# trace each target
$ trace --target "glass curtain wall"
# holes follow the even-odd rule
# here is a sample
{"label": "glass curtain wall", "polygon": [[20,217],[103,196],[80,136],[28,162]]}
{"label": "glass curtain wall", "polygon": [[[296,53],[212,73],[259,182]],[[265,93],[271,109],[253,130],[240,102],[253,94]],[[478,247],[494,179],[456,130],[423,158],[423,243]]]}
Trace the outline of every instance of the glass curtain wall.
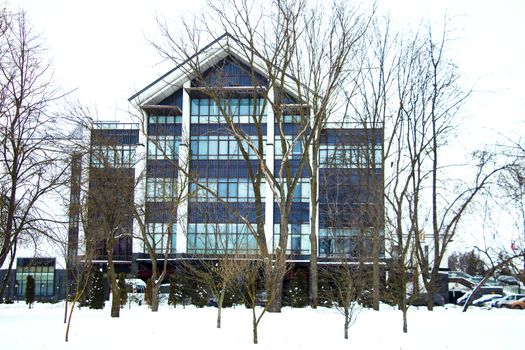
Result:
{"label": "glass curtain wall", "polygon": [[169,112],[163,112],[167,115],[161,115],[154,111],[148,117],[147,167],[146,188],[146,206],[147,210],[146,221],[146,230],[149,241],[157,253],[176,253],[176,214],[179,194],[178,171],[179,148],[181,143],[182,127],[182,115],[170,115]]}
{"label": "glass curtain wall", "polygon": [[[289,216],[288,232],[290,236],[287,242],[287,253],[296,256],[305,256],[310,254],[310,242],[309,238],[310,232],[310,190],[309,175],[307,174],[306,167],[303,167],[300,181],[296,186],[293,193],[291,212]],[[299,128],[298,124],[301,120],[301,115],[295,114],[286,114],[282,116],[283,122],[282,127],[286,134],[287,149],[291,149],[291,153],[289,156],[292,176],[294,176],[298,170],[299,159],[302,157],[304,146],[301,138],[297,138]],[[275,140],[275,174],[279,173],[283,157],[282,142],[281,137],[276,131]],[[280,233],[280,215],[277,203],[274,203],[274,247],[277,247]]]}
{"label": "glass curtain wall", "polygon": [[[212,98],[192,98],[191,105],[190,151],[191,155],[190,169],[194,177],[190,186],[190,199],[187,244],[187,252],[191,254],[255,254],[258,250],[254,236],[240,216],[247,218],[254,229],[257,229],[253,187],[248,175],[248,166],[228,125],[223,113],[240,129],[255,142],[257,136],[253,119],[254,111],[259,117],[264,100],[246,96],[241,97],[231,96],[221,100],[220,108]],[[253,150],[248,150],[249,158],[256,167],[257,158]],[[266,134],[266,115],[262,115],[261,133]],[[264,182],[262,188],[264,197]],[[266,143],[265,136],[262,142]]]}
{"label": "glass curtain wall", "polygon": [[379,230],[381,238],[383,234],[383,188],[381,162],[382,158],[382,131],[373,129],[326,129],[320,149],[320,168],[319,179],[320,183],[319,208],[319,247],[320,257],[345,257],[349,258],[370,257],[372,250],[372,238],[374,230]]}
{"label": "glass curtain wall", "polygon": [[33,259],[20,258],[17,262],[16,279],[17,289],[16,287],[17,299],[24,299],[27,283],[28,276],[32,276],[35,280],[35,300],[51,300],[55,295],[54,286],[55,288],[55,259],[41,259],[37,258]]}

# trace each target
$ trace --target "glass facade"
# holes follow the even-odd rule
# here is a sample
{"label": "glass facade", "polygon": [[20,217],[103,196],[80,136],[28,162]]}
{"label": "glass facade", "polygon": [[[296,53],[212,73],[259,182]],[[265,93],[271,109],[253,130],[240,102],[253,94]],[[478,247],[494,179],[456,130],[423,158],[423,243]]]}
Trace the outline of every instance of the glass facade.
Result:
{"label": "glass facade", "polygon": [[[292,179],[297,174],[305,149],[303,135],[299,136],[306,114],[290,96],[285,97],[285,107],[280,124],[267,126],[268,105],[265,99],[259,97],[257,86],[265,86],[264,78],[257,76],[255,81],[245,68],[227,59],[205,73],[186,88],[187,104],[183,106],[183,88],[163,100],[177,108],[184,117],[174,112],[148,116],[148,154],[146,196],[150,213],[146,215],[153,242],[166,242],[163,236],[169,226],[171,234],[175,233],[174,194],[179,192],[178,150],[183,142],[182,124],[186,120],[189,161],[188,215],[183,218],[186,242],[184,251],[189,254],[211,254],[257,253],[258,247],[252,231],[257,228],[257,216],[268,219],[263,209],[273,207],[273,232],[266,232],[267,237],[273,237],[274,250],[278,245],[280,229],[280,211],[272,193],[266,193],[266,183],[262,181],[263,210],[257,210],[255,191],[249,173],[257,169],[258,153],[269,163],[273,163],[274,174],[283,174],[281,181],[286,181],[285,168],[281,169],[285,156]],[[366,254],[370,246],[371,227],[383,231],[382,193],[382,130],[346,129],[324,129],[320,146],[319,197],[319,257],[355,256],[360,252]],[[286,249],[292,258],[307,259],[310,252],[310,175],[304,166],[292,196],[288,224],[289,237]],[[251,148],[232,133],[232,127],[240,131],[242,138],[250,140],[258,149]],[[267,159],[267,147],[273,147],[273,159]],[[170,242],[175,247],[174,237]]]}
{"label": "glass facade", "polygon": [[55,258],[36,258],[32,259],[28,258],[17,258],[16,280],[17,286],[16,293],[17,291],[16,299],[24,299],[28,276],[32,276],[35,280],[35,300],[49,300],[55,297]]}
{"label": "glass facade", "polygon": [[[176,253],[176,226],[177,203],[181,194],[178,175],[179,150],[181,146],[182,128],[182,116],[177,114],[177,109],[163,110],[159,108],[153,110],[148,117],[148,123],[147,127],[148,133],[146,169],[146,232],[148,240],[156,253]],[[179,98],[172,98],[176,102],[180,102]],[[145,245],[142,252],[147,253]],[[174,96],[182,95],[178,91]]]}
{"label": "glass facade", "polygon": [[[254,204],[255,194],[253,185],[249,177],[249,166],[256,167],[258,157],[256,151],[248,146],[248,142],[241,143],[242,148],[231,132],[232,124],[244,133],[256,145],[260,139],[256,136],[258,131],[265,136],[261,138],[263,146],[261,154],[265,155],[266,137],[266,118],[264,100],[250,96],[241,97],[229,96],[216,102],[210,98],[195,97],[191,98],[190,115],[190,168],[195,177],[190,185],[189,215],[188,219],[187,252],[193,254],[253,254],[259,251],[252,231],[257,229],[257,216]],[[247,163],[241,149],[245,150],[252,164]],[[264,197],[265,185],[263,180],[260,189]],[[249,220],[251,228],[242,220],[241,216]],[[258,122],[259,131],[254,122],[254,116]]]}
{"label": "glass facade", "polygon": [[380,254],[384,254],[383,244],[384,238],[383,184],[382,161],[382,130],[376,129],[329,129],[325,130],[320,148],[319,195],[319,257],[335,257],[342,256],[350,258],[366,258],[372,255],[372,237],[379,237],[381,249]]}
{"label": "glass facade", "polygon": [[260,123],[266,123],[265,104],[264,100],[251,97],[247,97],[239,98],[232,97],[221,99],[222,103],[217,104],[214,99],[204,98],[195,98],[191,100],[191,124],[225,124],[229,122],[236,124],[243,124],[253,122],[253,116],[257,117]]}
{"label": "glass facade", "polygon": [[118,217],[121,222],[113,222],[121,231],[114,243],[113,254],[115,260],[131,261],[132,254],[133,211],[135,183],[136,148],[139,143],[139,125],[132,123],[118,123],[96,122],[91,132],[91,150],[89,162],[88,224],[86,236],[96,237],[96,259],[107,259],[107,232],[103,232],[106,223],[105,218],[111,216]]}
{"label": "glass facade", "polygon": [[149,242],[155,251],[157,253],[162,254],[166,252],[170,253],[174,253],[176,248],[176,224],[164,223],[147,223],[147,234]]}

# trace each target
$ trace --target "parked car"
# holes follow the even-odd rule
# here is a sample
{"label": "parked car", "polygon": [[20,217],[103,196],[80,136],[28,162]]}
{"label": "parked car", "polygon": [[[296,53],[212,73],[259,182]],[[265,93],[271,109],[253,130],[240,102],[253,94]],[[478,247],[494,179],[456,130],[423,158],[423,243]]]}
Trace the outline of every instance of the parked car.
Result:
{"label": "parked car", "polygon": [[519,285],[519,282],[515,277],[506,275],[502,275],[497,278],[497,281],[510,285]]}
{"label": "parked car", "polygon": [[259,306],[266,306],[266,304],[268,301],[268,293],[265,291],[258,291],[256,295],[256,305]]}
{"label": "parked car", "polygon": [[491,301],[502,298],[502,295],[500,294],[486,294],[488,295],[484,295],[473,301],[472,304],[474,306],[489,306]]}
{"label": "parked car", "polygon": [[[504,294],[502,288],[487,287],[483,287],[479,290],[478,290],[474,296],[474,300],[480,298],[485,295],[492,295],[497,294],[502,295]],[[458,305],[463,306],[472,292],[467,292],[456,301],[457,306]]]}
{"label": "parked car", "polygon": [[509,308],[512,309],[525,309],[525,297],[523,297],[516,301],[512,302],[506,306]]}
{"label": "parked car", "polygon": [[492,300],[490,306],[498,308],[507,307],[507,305],[524,297],[525,297],[525,294],[510,294],[498,299]]}
{"label": "parked car", "polygon": [[471,292],[467,292],[459,298],[457,299],[456,304],[462,306],[464,305],[471,294]]}

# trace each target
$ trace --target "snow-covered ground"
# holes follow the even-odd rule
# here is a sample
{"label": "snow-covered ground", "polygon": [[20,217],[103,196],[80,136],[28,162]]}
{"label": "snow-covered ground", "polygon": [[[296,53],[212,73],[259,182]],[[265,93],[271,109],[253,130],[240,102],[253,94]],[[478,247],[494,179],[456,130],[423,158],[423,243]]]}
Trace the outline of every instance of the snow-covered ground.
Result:
{"label": "snow-covered ground", "polygon": [[69,343],[64,342],[65,326],[63,322],[64,304],[37,304],[30,310],[22,303],[10,305],[0,305],[0,348],[5,349],[62,349],[89,350],[118,349],[167,349],[171,348],[212,349],[299,349],[303,350],[312,349],[418,349],[525,349],[525,310],[491,309],[470,308],[465,314],[456,306],[438,307],[432,313],[423,308],[410,308],[408,316],[409,334],[403,334],[401,328],[401,312],[389,306],[383,306],[380,312],[363,309],[350,331],[350,340],[343,340],[343,317],[334,309],[298,309],[284,308],[280,314],[265,314],[260,324],[258,345],[252,345],[251,312],[243,307],[225,309],[223,313],[223,329],[215,329],[216,308],[208,307],[202,309],[161,306],[159,313],[152,313],[148,307],[134,305],[121,311],[121,318],[113,319],[109,315],[109,302],[104,310],[75,309]]}

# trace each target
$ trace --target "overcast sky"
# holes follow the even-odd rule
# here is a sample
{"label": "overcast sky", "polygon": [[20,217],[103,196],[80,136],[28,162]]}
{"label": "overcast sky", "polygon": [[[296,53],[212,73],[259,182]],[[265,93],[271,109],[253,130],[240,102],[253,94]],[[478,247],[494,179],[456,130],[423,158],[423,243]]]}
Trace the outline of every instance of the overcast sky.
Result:
{"label": "overcast sky", "polygon": [[[119,119],[119,115],[128,108],[127,98],[171,67],[166,64],[162,64],[158,55],[148,44],[146,38],[156,37],[155,13],[167,16],[172,12],[174,18],[184,11],[197,11],[203,0],[104,1],[100,0],[82,1],[60,0],[10,0],[11,5],[26,10],[35,30],[42,35],[55,71],[55,81],[65,90],[77,89],[76,94],[85,104],[97,105],[100,119]],[[478,127],[493,128],[504,133],[516,130],[516,124],[525,120],[525,90],[522,85],[525,80],[525,0],[382,0],[381,8],[390,12],[395,21],[416,25],[425,18],[440,24],[445,15],[453,17],[455,42],[451,53],[460,66],[466,88],[474,86],[476,92],[464,114],[479,133]]]}
{"label": "overcast sky", "polygon": [[[185,11],[189,12],[198,11],[204,0],[160,0],[140,1],[100,0],[82,1],[60,0],[9,0],[10,6],[24,9],[36,32],[40,33],[55,72],[55,83],[65,91],[76,89],[75,95],[82,103],[97,107],[99,120],[123,119],[129,106],[127,98],[171,68],[171,64],[162,63],[158,55],[147,42],[146,38],[154,38],[158,33],[155,23],[155,14],[175,18]],[[473,87],[475,91],[464,110],[465,122],[461,132],[469,136],[461,139],[465,149],[495,143],[500,134],[515,138],[523,133],[525,118],[525,19],[525,0],[382,0],[381,9],[389,12],[396,22],[416,26],[426,19],[441,25],[445,16],[453,18],[455,40],[449,52],[460,67],[466,89]]]}
{"label": "overcast sky", "polygon": [[[158,32],[155,23],[155,14],[166,16],[173,12],[174,19],[184,11],[198,11],[204,0],[172,0],[130,1],[10,0],[11,5],[26,10],[35,30],[42,35],[55,71],[55,80],[65,91],[76,89],[75,95],[84,103],[97,106],[100,119],[120,119],[128,107],[127,98],[170,68],[166,63],[162,64],[158,55],[148,44],[146,38],[154,38]],[[461,68],[466,88],[474,87],[476,91],[464,112],[468,124],[474,127],[466,128],[488,142],[497,134],[491,130],[507,134],[518,129],[516,125],[525,120],[525,90],[522,85],[525,79],[525,0],[382,0],[381,9],[390,12],[395,21],[416,25],[426,18],[440,25],[445,15],[453,17],[455,42],[451,53]]]}

